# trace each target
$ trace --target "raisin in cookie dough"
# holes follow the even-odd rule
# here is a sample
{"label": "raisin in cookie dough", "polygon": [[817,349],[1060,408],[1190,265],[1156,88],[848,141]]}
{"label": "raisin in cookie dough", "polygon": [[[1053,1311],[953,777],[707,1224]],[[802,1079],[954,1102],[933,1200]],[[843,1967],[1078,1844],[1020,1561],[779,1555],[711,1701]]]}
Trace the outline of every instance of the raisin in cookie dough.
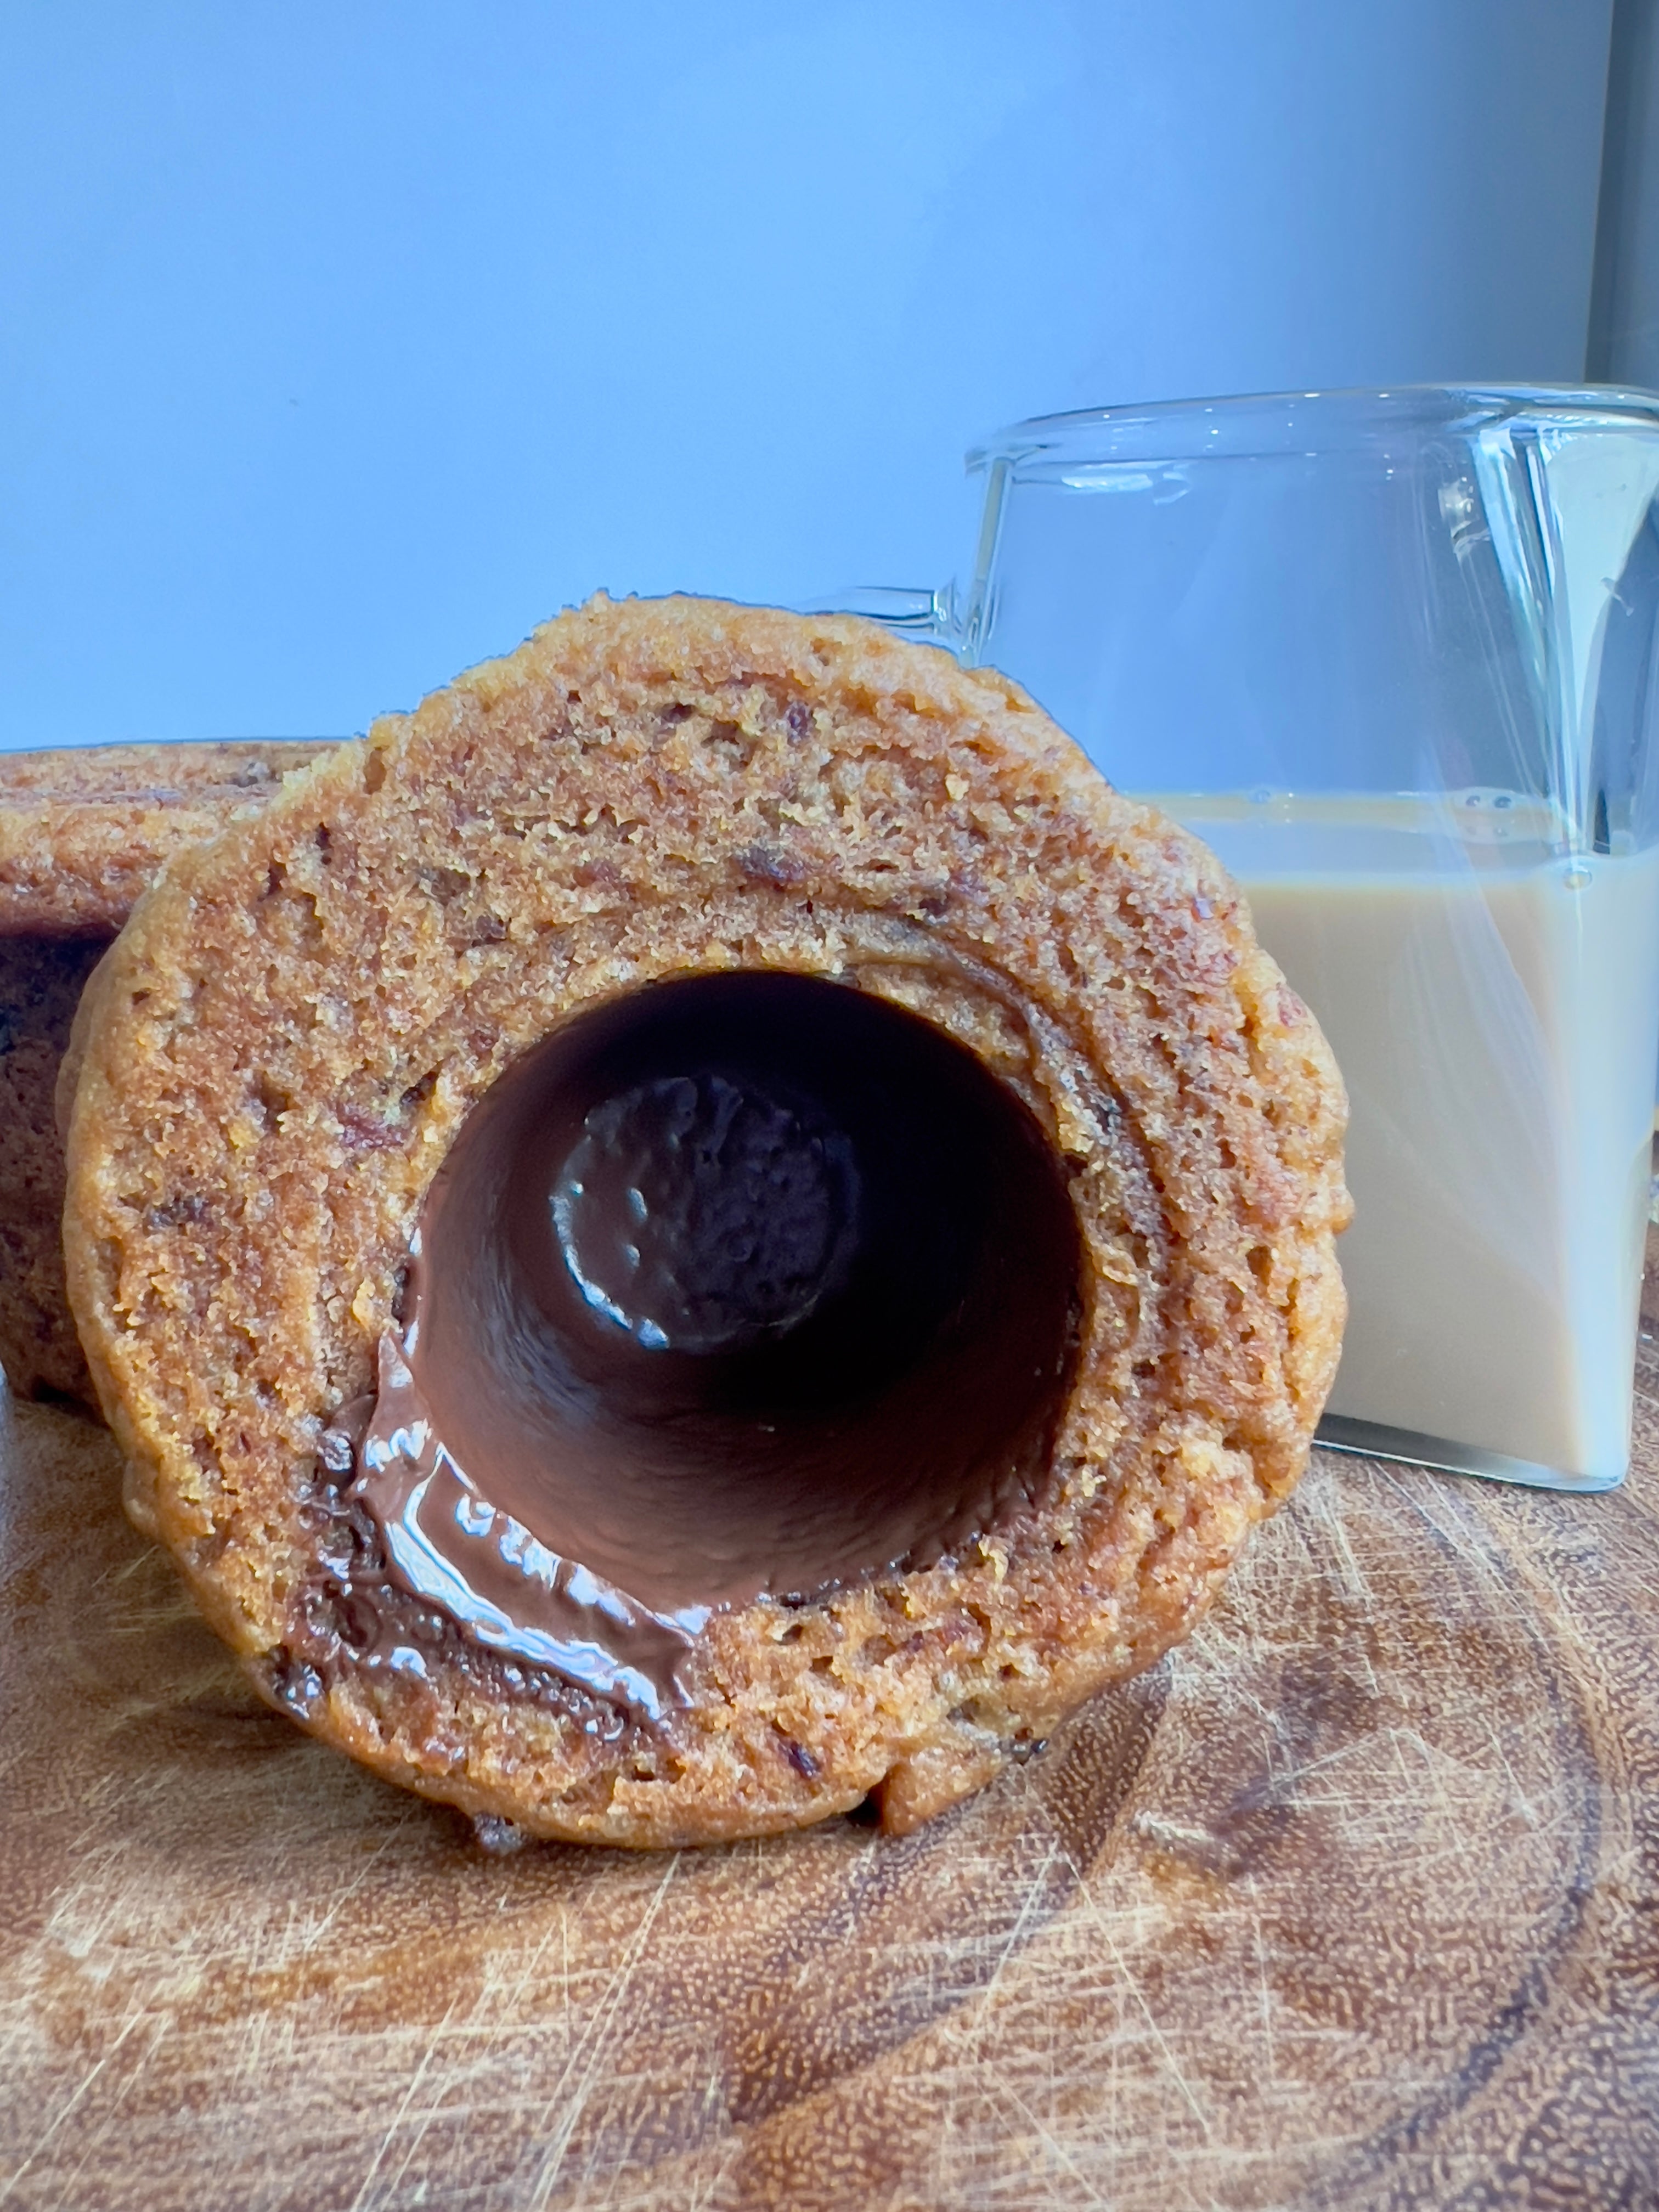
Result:
{"label": "raisin in cookie dough", "polygon": [[198,744],[116,746],[0,755],[0,1363],[15,1392],[94,1402],[92,1389],[64,1296],[61,1243],[64,1170],[53,1103],[58,1070],[85,980],[168,854],[214,832],[235,809],[258,803],[276,787],[283,773],[316,757],[317,744],[241,742]]}
{"label": "raisin in cookie dough", "polygon": [[860,623],[682,600],[597,599],[293,780],[270,807],[173,862],[98,972],[81,1012],[65,1231],[71,1297],[104,1407],[127,1453],[132,1518],[170,1546],[210,1618],[276,1704],[392,1781],[542,1836],[653,1847],[787,1830],[874,1800],[886,1828],[902,1832],[982,1784],[1098,1689],[1145,1668],[1195,1625],[1246,1536],[1299,1477],[1340,1349],[1342,1086],[1316,1024],[1255,942],[1239,896],[1202,845],[1115,793],[1016,686]]}

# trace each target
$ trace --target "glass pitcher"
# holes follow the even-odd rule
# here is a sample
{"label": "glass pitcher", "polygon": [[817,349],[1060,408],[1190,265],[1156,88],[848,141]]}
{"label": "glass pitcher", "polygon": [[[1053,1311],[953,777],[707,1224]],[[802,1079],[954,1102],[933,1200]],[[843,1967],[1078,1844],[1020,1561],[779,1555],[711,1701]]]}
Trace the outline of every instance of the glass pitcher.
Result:
{"label": "glass pitcher", "polygon": [[834,603],[1010,675],[1027,687],[1121,791],[1152,800],[1211,843],[1245,890],[1260,935],[1326,1027],[1351,1091],[1349,1172],[1357,1218],[1340,1249],[1352,1306],[1344,1355],[1320,1440],[1339,1449],[1561,1490],[1610,1488],[1626,1472],[1659,1050],[1659,398],[1626,392],[1438,387],[1221,399],[1084,412],[1019,423],[968,455],[985,489],[977,546],[965,586],[837,594]]}

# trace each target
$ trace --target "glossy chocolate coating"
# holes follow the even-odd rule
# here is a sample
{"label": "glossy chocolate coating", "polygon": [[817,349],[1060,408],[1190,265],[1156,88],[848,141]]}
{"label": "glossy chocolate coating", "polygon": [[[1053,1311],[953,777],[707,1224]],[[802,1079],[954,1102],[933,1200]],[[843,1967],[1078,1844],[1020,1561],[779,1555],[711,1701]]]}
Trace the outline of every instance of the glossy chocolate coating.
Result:
{"label": "glossy chocolate coating", "polygon": [[752,1079],[739,1085],[708,1071],[648,1081],[591,1109],[551,1195],[553,1218],[565,1263],[587,1302],[648,1349],[711,1355],[734,1352],[798,1328],[844,1279],[860,1237],[858,1177],[849,1140],[802,1103],[784,1103]]}
{"label": "glossy chocolate coating", "polygon": [[802,1597],[884,1569],[928,1565],[1005,1520],[1040,1493],[1075,1344],[1080,1241],[1061,1168],[1030,1111],[970,1054],[920,1018],[857,989],[783,973],[746,973],[658,983],[573,1021],[511,1067],[465,1122],[421,1216],[403,1340],[382,1344],[380,1394],[360,1450],[360,1493],[382,1530],[392,1577],[479,1638],[649,1714],[678,1694],[676,1668],[711,1607],[770,1593]]}

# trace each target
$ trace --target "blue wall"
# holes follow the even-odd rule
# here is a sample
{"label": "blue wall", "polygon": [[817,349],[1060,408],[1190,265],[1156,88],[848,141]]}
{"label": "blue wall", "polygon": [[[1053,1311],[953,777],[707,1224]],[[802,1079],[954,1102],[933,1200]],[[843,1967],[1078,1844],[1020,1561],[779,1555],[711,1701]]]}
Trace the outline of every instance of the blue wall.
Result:
{"label": "blue wall", "polygon": [[1588,366],[1597,380],[1659,389],[1659,6],[1655,0],[1613,0]]}
{"label": "blue wall", "polygon": [[0,746],[228,733],[344,732],[419,693],[589,590],[694,589],[787,602],[857,580],[935,583],[960,564],[966,527],[960,453],[975,434],[1034,410],[1193,392],[1443,378],[1577,379],[1583,373],[1611,0],[826,0],[826,5],[277,0],[9,0],[0,25]]}

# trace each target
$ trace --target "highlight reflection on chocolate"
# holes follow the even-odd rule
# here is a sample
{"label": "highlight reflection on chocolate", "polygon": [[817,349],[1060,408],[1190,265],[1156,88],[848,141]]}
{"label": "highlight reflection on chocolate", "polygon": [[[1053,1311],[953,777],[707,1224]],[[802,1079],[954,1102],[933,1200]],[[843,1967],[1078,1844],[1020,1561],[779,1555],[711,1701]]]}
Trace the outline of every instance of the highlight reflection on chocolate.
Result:
{"label": "highlight reflection on chocolate", "polygon": [[652,1716],[679,1696],[675,1671],[711,1607],[769,1593],[802,1597],[886,1568],[927,1565],[1002,1522],[1039,1493],[1074,1346],[1081,1249],[1060,1164],[1027,1109],[968,1051],[918,1018],[859,990],[787,973],[746,973],[660,982],[574,1020],[510,1068],[465,1122],[421,1216],[402,1340],[382,1341],[379,1393],[359,1453],[359,1494],[381,1529],[392,1577],[477,1638]]}

